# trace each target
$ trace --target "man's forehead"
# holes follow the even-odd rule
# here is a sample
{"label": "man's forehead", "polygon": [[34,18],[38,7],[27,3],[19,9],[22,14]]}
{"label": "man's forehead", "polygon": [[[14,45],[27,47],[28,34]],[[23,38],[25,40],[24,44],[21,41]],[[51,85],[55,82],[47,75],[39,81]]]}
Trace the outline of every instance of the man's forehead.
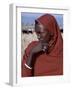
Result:
{"label": "man's forehead", "polygon": [[45,30],[45,27],[43,25],[39,24],[37,25],[36,25],[35,29],[36,31],[47,32],[47,30]]}
{"label": "man's forehead", "polygon": [[37,24],[36,27],[43,28],[44,28],[44,26],[40,24]]}

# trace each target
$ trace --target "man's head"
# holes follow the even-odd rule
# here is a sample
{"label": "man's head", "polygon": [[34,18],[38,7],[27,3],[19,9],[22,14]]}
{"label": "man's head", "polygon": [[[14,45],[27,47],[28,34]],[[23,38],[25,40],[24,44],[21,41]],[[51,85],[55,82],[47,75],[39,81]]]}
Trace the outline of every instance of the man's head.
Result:
{"label": "man's head", "polygon": [[44,43],[48,43],[48,42],[50,39],[50,35],[48,31],[47,29],[46,31],[46,29],[43,25],[36,21],[35,22],[35,31],[39,40],[40,41]]}
{"label": "man's head", "polygon": [[60,53],[60,49],[62,49],[62,44],[63,46],[62,42],[62,38],[58,24],[55,18],[55,17],[50,14],[45,14],[39,17],[35,20],[35,30],[37,34],[38,38],[42,43],[45,47],[47,44],[48,48],[48,52],[51,52],[54,48],[54,52],[52,52],[53,55],[57,55],[55,54],[59,55],[57,54]]}

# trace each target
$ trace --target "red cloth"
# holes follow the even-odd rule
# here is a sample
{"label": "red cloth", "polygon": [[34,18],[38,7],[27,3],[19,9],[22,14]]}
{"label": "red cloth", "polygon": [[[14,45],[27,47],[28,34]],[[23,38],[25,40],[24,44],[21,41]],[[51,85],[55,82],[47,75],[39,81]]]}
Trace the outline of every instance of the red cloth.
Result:
{"label": "red cloth", "polygon": [[49,44],[49,52],[48,54],[44,53],[38,53],[40,54],[36,56],[35,55],[33,59],[35,59],[35,63],[33,67],[33,69],[29,69],[24,65],[30,53],[30,51],[34,46],[38,44],[38,42],[36,41],[32,42],[27,48],[25,51],[25,53],[23,57],[21,69],[21,73],[22,77],[35,76],[41,76],[56,75],[63,75],[63,42],[62,37],[60,32],[59,27],[55,19],[52,15],[48,14],[46,14],[42,16],[37,19],[38,22],[43,25],[46,29],[47,30],[52,34],[53,34],[53,37],[48,44]]}

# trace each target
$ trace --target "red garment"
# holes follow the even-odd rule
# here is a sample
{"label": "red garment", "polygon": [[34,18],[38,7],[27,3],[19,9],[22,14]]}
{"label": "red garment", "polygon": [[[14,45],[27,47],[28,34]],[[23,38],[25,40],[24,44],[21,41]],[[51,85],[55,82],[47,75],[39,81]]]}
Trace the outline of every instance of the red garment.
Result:
{"label": "red garment", "polygon": [[55,19],[52,15],[48,14],[46,14],[42,16],[37,19],[38,22],[43,25],[46,29],[47,30],[52,34],[53,34],[53,36],[51,40],[50,40],[48,44],[49,44],[49,52],[48,54],[44,53],[39,53],[38,55],[34,56],[35,61],[34,65],[32,69],[29,69],[24,65],[30,53],[30,50],[39,43],[37,42],[39,41],[34,41],[29,45],[25,51],[25,53],[23,57],[22,63],[21,72],[22,77],[35,76],[41,76],[56,75],[63,75],[63,42],[62,37],[60,32],[59,27]]}

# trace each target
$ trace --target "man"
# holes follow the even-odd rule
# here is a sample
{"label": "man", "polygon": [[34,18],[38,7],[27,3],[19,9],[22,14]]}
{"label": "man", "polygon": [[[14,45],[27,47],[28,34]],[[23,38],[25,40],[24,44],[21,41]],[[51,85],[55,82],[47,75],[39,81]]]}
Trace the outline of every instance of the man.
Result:
{"label": "man", "polygon": [[39,41],[34,41],[28,45],[28,46],[25,51],[25,53],[23,57],[21,69],[21,73],[22,77],[35,76],[41,76],[56,75],[63,75],[63,42],[62,37],[60,32],[59,27],[57,23],[55,18],[53,16],[49,14],[46,14],[40,17],[36,20],[35,21],[35,31],[37,35]]}

